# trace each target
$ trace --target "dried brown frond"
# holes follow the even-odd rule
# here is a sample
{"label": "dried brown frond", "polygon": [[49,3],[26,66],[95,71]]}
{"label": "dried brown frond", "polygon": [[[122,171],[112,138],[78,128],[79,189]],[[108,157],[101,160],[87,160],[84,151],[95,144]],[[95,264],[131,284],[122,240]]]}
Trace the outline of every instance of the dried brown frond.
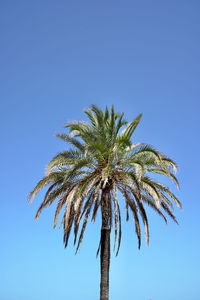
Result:
{"label": "dried brown frond", "polygon": [[117,238],[118,222],[118,213],[117,209],[118,205],[117,192],[117,186],[115,182],[113,184],[113,190],[114,198],[113,196],[114,200],[113,198],[114,202],[114,211],[115,219],[114,217],[115,231],[115,236],[114,249],[115,251],[116,242]]}
{"label": "dried brown frond", "polygon": [[165,216],[162,212],[156,205],[152,200],[147,197],[143,195],[142,198],[145,203],[146,203],[152,208],[161,216],[162,216],[165,221],[166,225],[167,224],[167,220]]}
{"label": "dried brown frond", "polygon": [[131,211],[132,211],[134,219],[135,225],[135,230],[138,240],[138,247],[140,250],[141,242],[141,232],[139,220],[138,216],[137,207],[134,201],[131,197],[131,196],[125,188],[123,188],[121,189],[123,196],[124,194],[124,198],[126,199]]}
{"label": "dried brown frond", "polygon": [[147,247],[149,244],[149,231],[148,222],[145,210],[141,201],[136,197],[136,199],[135,197],[139,210],[140,214],[142,218],[145,229],[145,235]]}
{"label": "dried brown frond", "polygon": [[94,202],[90,201],[87,209],[83,223],[81,232],[79,238],[78,244],[76,250],[76,254],[81,244],[84,234],[84,233],[86,226],[89,215],[92,207],[93,203]]}
{"label": "dried brown frond", "polygon": [[99,198],[100,194],[100,189],[102,184],[101,179],[95,190],[94,195],[94,207],[92,217],[92,221],[94,222],[96,218],[98,208],[100,203],[99,199],[100,197]]}
{"label": "dried brown frond", "polygon": [[64,240],[65,248],[67,247],[68,241],[70,234],[73,222],[74,216],[74,207],[72,202],[71,206],[68,220],[67,227],[65,223],[65,217],[64,220]]}
{"label": "dried brown frond", "polygon": [[168,199],[164,193],[160,192],[162,197],[167,203],[171,208],[173,211],[174,208],[172,202]]}
{"label": "dried brown frond", "polygon": [[58,216],[62,208],[66,202],[68,194],[65,195],[59,199],[57,205],[54,218],[54,222],[53,226],[55,229],[55,227],[57,223]]}
{"label": "dried brown frond", "polygon": [[174,221],[174,222],[178,224],[178,220],[177,222],[176,218],[172,212],[164,202],[161,202],[161,205],[163,208],[167,213]]}
{"label": "dried brown frond", "polygon": [[119,224],[119,233],[118,242],[118,246],[117,250],[116,255],[117,256],[119,252],[121,241],[121,237],[122,233],[121,228],[121,217],[119,203],[118,205],[118,210]]}
{"label": "dried brown frond", "polygon": [[[48,201],[48,197],[53,188],[58,184],[56,183],[54,183],[54,184],[50,186],[46,193],[43,201],[38,210],[36,214],[35,219],[36,220],[38,219],[40,214],[44,207],[45,207],[49,204]],[[52,202],[54,200],[53,198]]]}
{"label": "dried brown frond", "polygon": [[126,221],[130,220],[129,219],[129,217],[128,204],[127,199],[125,197],[125,201],[126,213]]}
{"label": "dried brown frond", "polygon": [[72,207],[72,203],[74,208],[73,200],[78,188],[78,185],[77,185],[68,193],[67,200],[66,198],[67,203],[65,211],[64,229],[64,235],[67,230],[69,224],[69,220]]}

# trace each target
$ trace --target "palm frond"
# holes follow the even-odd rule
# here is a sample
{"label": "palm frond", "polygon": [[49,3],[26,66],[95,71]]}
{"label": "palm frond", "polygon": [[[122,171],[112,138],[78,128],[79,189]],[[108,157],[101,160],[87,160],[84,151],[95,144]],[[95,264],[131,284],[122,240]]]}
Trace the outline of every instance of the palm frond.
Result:
{"label": "palm frond", "polygon": [[69,165],[69,166],[74,164],[75,162],[83,157],[81,153],[75,150],[71,150],[69,151],[64,151],[59,153],[55,156],[53,158],[49,163],[46,169],[46,174],[49,175],[55,167],[59,168],[61,166]]}
{"label": "palm frond", "polygon": [[178,165],[174,161],[163,154],[162,161],[164,161],[166,165],[167,165],[172,167],[174,172],[176,173],[178,169]]}
{"label": "palm frond", "polygon": [[119,136],[128,136],[126,137],[130,138],[138,125],[140,120],[142,116],[142,115],[141,113],[138,117],[126,125],[125,129],[123,130]]}
{"label": "palm frond", "polygon": [[65,247],[66,249],[68,242],[68,241],[70,234],[74,218],[74,208],[72,203],[71,205],[68,219],[67,222],[67,226],[66,223],[66,215],[64,215],[64,235],[63,239]]}
{"label": "palm frond", "polygon": [[90,214],[93,203],[92,201],[89,201],[88,207],[86,212],[82,227],[78,243],[76,250],[76,254],[81,244],[84,234],[84,233],[86,226],[89,215]]}
{"label": "palm frond", "polygon": [[119,204],[117,206],[118,211],[119,225],[119,233],[118,242],[118,246],[117,250],[116,255],[117,256],[119,252],[121,241],[122,230],[121,229],[121,216]]}
{"label": "palm frond", "polygon": [[114,217],[115,225],[115,238],[114,245],[114,249],[115,251],[115,247],[117,238],[118,220],[118,206],[117,191],[117,187],[116,183],[113,184],[114,192],[113,190],[114,198],[113,196],[114,204],[114,211],[115,209],[114,213],[115,219]]}
{"label": "palm frond", "polygon": [[160,200],[161,196],[159,192],[159,188],[158,190],[157,188],[153,181],[148,178],[147,176],[143,176],[141,179],[142,188],[153,198],[157,207],[159,208],[160,204]]}
{"label": "palm frond", "polygon": [[69,143],[79,150],[79,151],[84,152],[85,148],[84,145],[75,138],[70,136],[70,135],[62,133],[57,133],[56,136],[60,138]]}
{"label": "palm frond", "polygon": [[143,206],[142,201],[141,203],[137,197],[136,196],[136,200],[139,210],[141,216],[144,224],[145,230],[145,234],[147,247],[149,244],[149,231],[148,222],[145,210]]}
{"label": "palm frond", "polygon": [[166,225],[167,224],[167,220],[165,216],[162,212],[157,206],[151,197],[149,197],[146,195],[142,195],[142,200],[146,203],[161,216],[162,216],[162,217],[165,221]]}
{"label": "palm frond", "polygon": [[156,182],[155,185],[162,191],[163,191],[169,195],[174,201],[181,210],[182,206],[181,203],[175,195],[170,191],[168,187],[167,187],[163,184]]}
{"label": "palm frond", "polygon": [[127,192],[126,188],[122,187],[119,187],[119,188],[127,202],[128,206],[129,206],[134,218],[135,226],[135,230],[138,240],[138,247],[140,250],[141,242],[141,232],[140,225],[139,221],[137,208],[135,203],[133,199],[131,199],[131,195]]}
{"label": "palm frond", "polygon": [[145,171],[150,172],[160,174],[170,178],[173,180],[177,188],[180,189],[179,183],[177,179],[173,174],[162,169],[160,168],[150,167]]}
{"label": "palm frond", "polygon": [[92,221],[95,221],[97,213],[98,208],[100,204],[99,197],[100,199],[100,191],[102,183],[101,180],[97,185],[96,189],[95,187],[94,198],[94,208],[92,216]]}
{"label": "palm frond", "polygon": [[52,173],[42,178],[37,184],[34,188],[29,194],[28,197],[28,201],[31,202],[32,202],[38,192],[43,188],[50,183],[53,183],[58,180],[60,173],[58,172],[52,172]]}
{"label": "palm frond", "polygon": [[52,184],[47,191],[45,195],[44,199],[42,203],[37,211],[35,218],[36,221],[38,219],[40,214],[44,207],[48,206],[47,205],[52,203],[52,198],[49,198],[49,196],[51,192],[58,183],[57,181],[56,183]]}
{"label": "palm frond", "polygon": [[174,222],[178,224],[178,220],[177,222],[176,218],[173,213],[167,206],[164,202],[161,202],[161,205],[167,214],[172,218]]}

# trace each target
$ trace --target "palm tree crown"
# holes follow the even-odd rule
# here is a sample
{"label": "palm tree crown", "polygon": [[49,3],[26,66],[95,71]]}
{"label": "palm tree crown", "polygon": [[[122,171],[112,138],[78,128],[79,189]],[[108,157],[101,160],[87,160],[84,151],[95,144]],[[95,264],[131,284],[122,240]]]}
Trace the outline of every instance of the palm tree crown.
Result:
{"label": "palm tree crown", "polygon": [[[173,180],[178,189],[179,187],[178,181],[174,174],[177,169],[176,163],[171,159],[151,146],[143,143],[136,144],[132,144],[131,139],[132,135],[140,120],[141,114],[131,122],[127,123],[121,113],[115,113],[113,106],[110,112],[106,107],[105,113],[93,104],[90,109],[84,109],[91,123],[80,121],[67,123],[65,127],[69,129],[69,134],[57,134],[58,137],[66,141],[72,145],[71,149],[57,154],[49,163],[46,170],[46,174],[37,184],[29,195],[29,200],[32,201],[38,192],[45,186],[50,185],[46,193],[43,201],[36,214],[36,220],[43,209],[57,199],[57,204],[54,221],[54,228],[56,225],[58,216],[64,206],[64,215],[62,221],[64,232],[64,243],[66,248],[73,223],[74,225],[74,245],[77,239],[77,251],[81,244],[88,219],[91,213],[91,221],[95,221],[99,207],[102,209],[103,202],[102,197],[103,192],[106,188],[107,202],[107,215],[109,228],[114,227],[115,235],[115,244],[118,236],[118,244],[116,255],[118,254],[121,238],[121,219],[120,208],[118,200],[118,191],[122,194],[125,201],[126,211],[126,219],[129,220],[129,212],[132,212],[135,223],[135,229],[138,239],[138,245],[140,249],[141,239],[140,216],[145,228],[146,242],[148,246],[149,238],[149,233],[147,216],[143,205],[146,204],[152,208],[168,223],[164,213],[167,213],[177,224],[177,221],[173,213],[173,201],[181,208],[181,204],[177,198],[170,190],[167,186],[149,176],[153,173],[160,174],[168,177]],[[83,222],[78,240],[77,238],[80,221],[83,217]]]}

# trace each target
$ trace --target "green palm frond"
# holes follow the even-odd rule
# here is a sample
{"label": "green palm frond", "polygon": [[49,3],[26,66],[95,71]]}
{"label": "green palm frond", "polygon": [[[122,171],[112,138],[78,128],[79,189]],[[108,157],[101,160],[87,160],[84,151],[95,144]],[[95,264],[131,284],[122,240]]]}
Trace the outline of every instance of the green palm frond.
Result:
{"label": "green palm frond", "polygon": [[53,158],[49,163],[46,169],[46,173],[47,175],[51,173],[52,170],[56,167],[58,167],[68,165],[73,165],[76,160],[78,160],[83,157],[82,153],[81,153],[76,150],[71,150],[69,151],[64,151],[59,153],[54,157]]}
{"label": "green palm frond", "polygon": [[163,155],[162,160],[163,161],[164,161],[166,165],[171,166],[174,172],[177,172],[178,168],[178,165],[171,159]]}
{"label": "green palm frond", "polygon": [[142,116],[142,115],[141,113],[138,117],[129,123],[128,123],[119,136],[121,137],[122,136],[128,137],[130,139],[132,135],[139,123]]}
{"label": "green palm frond", "polygon": [[154,163],[158,163],[158,165],[161,161],[161,156],[159,152],[151,146],[149,145],[143,145],[134,149],[131,157],[141,159],[145,164],[146,159],[148,162],[149,158],[153,158],[154,159]]}
{"label": "green palm frond", "polygon": [[85,149],[84,145],[75,138],[67,134],[62,133],[62,134],[57,133],[56,136],[71,144],[76,148],[83,153],[84,153]]}
{"label": "green palm frond", "polygon": [[177,188],[180,189],[180,187],[179,183],[177,179],[171,172],[167,172],[164,170],[160,168],[150,167],[151,168],[147,168],[146,171],[149,172],[160,174],[165,176],[168,177],[173,180]]}

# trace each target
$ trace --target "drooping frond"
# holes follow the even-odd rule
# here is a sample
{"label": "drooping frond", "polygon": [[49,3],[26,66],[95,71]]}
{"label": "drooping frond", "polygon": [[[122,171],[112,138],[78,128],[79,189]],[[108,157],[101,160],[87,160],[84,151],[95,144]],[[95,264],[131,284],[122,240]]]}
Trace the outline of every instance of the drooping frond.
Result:
{"label": "drooping frond", "polygon": [[169,195],[177,205],[179,208],[182,208],[182,206],[180,202],[176,196],[170,191],[168,187],[167,187],[163,184],[156,182],[155,185],[162,191]]}
{"label": "drooping frond", "polygon": [[161,205],[166,213],[174,220],[174,222],[178,224],[177,220],[176,219],[176,218],[172,212],[163,201],[161,204]]}
{"label": "drooping frond", "polygon": [[141,216],[144,224],[145,230],[145,235],[147,247],[149,244],[149,229],[148,222],[145,210],[143,206],[142,201],[141,203],[137,197],[136,199],[139,210]]}
{"label": "drooping frond", "polygon": [[168,177],[173,180],[177,188],[180,189],[179,183],[176,177],[170,172],[168,172],[160,168],[152,167],[148,167],[146,171],[148,172],[160,174],[165,176]]}
{"label": "drooping frond", "polygon": [[117,238],[118,220],[118,206],[117,191],[117,186],[115,182],[113,185],[114,190],[113,188],[114,196],[113,198],[114,202],[114,213],[115,219],[114,217],[115,223],[114,221],[115,225],[115,238],[114,245],[114,249],[115,251],[115,247]]}
{"label": "drooping frond", "polygon": [[50,174],[42,178],[37,184],[33,190],[29,193],[28,198],[29,202],[32,202],[37,193],[43,188],[50,183],[54,183],[56,180],[57,182],[60,176],[60,172],[59,171],[57,172],[53,172]]}
{"label": "drooping frond", "polygon": [[162,160],[163,161],[164,161],[166,165],[171,166],[174,172],[177,172],[178,168],[178,165],[171,159],[166,156],[163,155]]}
{"label": "drooping frond", "polygon": [[[82,241],[83,237],[87,222],[88,218],[90,214],[93,203],[92,200],[91,202],[89,198],[89,200],[87,210],[85,215],[83,223],[82,228],[79,239],[76,251],[76,254],[78,250]],[[90,197],[92,198],[91,195]]]}
{"label": "drooping frond", "polygon": [[148,162],[149,158],[153,158],[155,162],[159,164],[160,160],[161,162],[161,157],[159,152],[155,150],[152,146],[148,145],[144,145],[137,147],[134,150],[133,148],[132,158],[136,158],[139,159],[145,163],[146,159]]}
{"label": "drooping frond", "polygon": [[161,208],[158,208],[156,204],[151,197],[150,197],[146,195],[142,195],[142,200],[146,203],[161,216],[162,216],[162,217],[165,221],[166,225],[167,224],[167,220],[166,218],[160,209]]}
{"label": "drooping frond", "polygon": [[99,202],[100,196],[100,189],[102,184],[101,180],[97,185],[95,189],[94,196],[94,208],[92,216],[92,221],[95,221],[97,213],[98,208],[100,204],[100,200]]}
{"label": "drooping frond", "polygon": [[141,179],[141,183],[143,190],[155,200],[155,203],[158,208],[159,208],[160,204],[160,197],[161,199],[159,191],[153,183],[147,176],[143,176]]}
{"label": "drooping frond", "polygon": [[52,197],[49,198],[49,196],[51,192],[58,183],[57,182],[53,184],[52,184],[48,189],[46,193],[43,201],[38,210],[36,214],[35,219],[38,219],[40,214],[44,207],[48,206],[47,205],[52,203]]}
{"label": "drooping frond", "polygon": [[138,247],[140,250],[141,242],[141,232],[139,220],[138,215],[138,210],[136,205],[132,197],[131,196],[130,192],[128,192],[126,188],[122,187],[121,189],[121,187],[119,188],[123,195],[126,200],[128,206],[129,206],[134,218],[135,226],[135,230],[138,240]]}
{"label": "drooping frond", "polygon": [[118,245],[116,253],[116,257],[118,255],[120,247],[121,241],[122,230],[121,229],[121,216],[119,204],[117,206],[118,213],[119,223],[119,232]]}

